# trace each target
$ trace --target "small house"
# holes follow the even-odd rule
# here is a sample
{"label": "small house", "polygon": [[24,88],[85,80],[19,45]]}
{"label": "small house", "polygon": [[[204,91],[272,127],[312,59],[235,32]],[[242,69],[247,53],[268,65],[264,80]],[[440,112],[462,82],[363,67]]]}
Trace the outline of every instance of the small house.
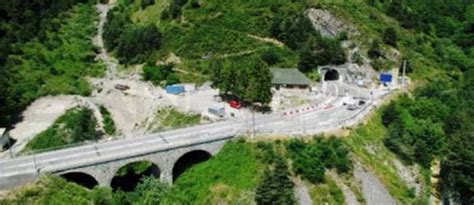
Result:
{"label": "small house", "polygon": [[296,69],[273,68],[272,68],[270,69],[272,76],[272,83],[275,88],[279,89],[280,87],[287,88],[295,88],[306,89],[310,87],[311,81],[311,80],[298,70]]}

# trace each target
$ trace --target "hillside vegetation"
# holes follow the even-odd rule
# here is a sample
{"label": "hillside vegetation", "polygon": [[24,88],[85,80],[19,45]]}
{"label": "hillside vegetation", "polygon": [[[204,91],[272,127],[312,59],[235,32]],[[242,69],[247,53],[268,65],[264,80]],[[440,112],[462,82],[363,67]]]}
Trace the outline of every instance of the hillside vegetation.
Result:
{"label": "hillside vegetation", "polygon": [[[436,1],[426,0],[361,0],[339,1],[310,0],[300,1],[278,0],[218,0],[204,1],[188,0],[148,1],[119,0],[116,7],[110,12],[105,30],[106,46],[124,65],[145,64],[144,78],[159,86],[180,81],[202,82],[211,79],[217,88],[236,95],[249,103],[268,103],[268,75],[254,76],[260,74],[268,74],[267,67],[296,67],[309,74],[318,66],[326,64],[343,64],[348,57],[341,43],[350,41],[349,47],[360,47],[359,56],[348,56],[356,63],[366,56],[375,70],[387,70],[401,66],[401,60],[407,60],[407,71],[413,82],[410,90],[376,112],[367,122],[349,130],[349,135],[341,139],[334,138],[261,142],[230,142],[213,158],[190,169],[178,178],[175,184],[169,187],[152,178],[147,178],[132,192],[114,192],[107,188],[99,188],[89,191],[54,177],[46,178],[0,202],[8,204],[58,204],[70,198],[79,204],[113,204],[122,203],[163,204],[177,203],[212,204],[267,204],[274,200],[288,205],[296,202],[293,190],[296,177],[310,185],[310,194],[315,202],[341,203],[341,190],[327,174],[328,170],[337,173],[356,195],[360,202],[364,202],[359,184],[355,183],[354,169],[360,166],[376,176],[394,199],[401,204],[428,204],[430,195],[459,204],[474,204],[474,198],[474,102],[474,28],[474,4],[469,0]],[[89,37],[94,36],[93,22],[95,18],[92,2],[57,1],[58,3],[49,2],[42,12],[32,9],[39,7],[34,3],[24,5],[26,13],[18,12],[20,5],[2,5],[2,49],[0,85],[0,114],[2,123],[6,125],[12,122],[14,114],[20,111],[30,102],[40,96],[51,94],[70,93],[87,95],[90,89],[83,77],[89,75],[99,75],[102,69],[93,60],[95,53]],[[324,37],[315,31],[304,14],[309,7],[327,10],[348,25],[354,26],[361,35],[342,34],[333,39]],[[439,184],[431,184],[431,167],[435,161],[441,162]],[[160,66],[156,63],[164,61],[174,53],[181,61],[172,66]],[[402,171],[403,167],[415,171],[415,182],[410,182]],[[31,30],[38,34],[36,38],[25,33]],[[38,22],[26,10],[44,20]],[[188,120],[192,123],[198,118],[192,117]],[[181,115],[175,119],[188,119]]]}
{"label": "hillside vegetation", "polygon": [[99,63],[94,61],[96,54],[96,49],[92,43],[92,38],[96,33],[94,22],[98,19],[93,5],[93,1],[80,3],[75,1],[61,0],[59,1],[47,1],[43,4],[39,2],[25,1],[1,1],[0,6],[1,16],[0,27],[1,51],[0,64],[0,126],[5,127],[16,120],[16,115],[24,109],[31,102],[41,96],[49,95],[70,94],[88,95],[92,91],[84,76],[101,76],[105,68]]}

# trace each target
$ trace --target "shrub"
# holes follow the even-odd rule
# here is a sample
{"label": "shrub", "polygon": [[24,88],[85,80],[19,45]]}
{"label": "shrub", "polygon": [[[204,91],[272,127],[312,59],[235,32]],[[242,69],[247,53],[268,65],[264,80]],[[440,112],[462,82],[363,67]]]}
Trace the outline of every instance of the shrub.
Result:
{"label": "shrub", "polygon": [[84,141],[91,140],[95,140],[99,138],[96,134],[96,127],[97,123],[92,111],[87,108],[76,108],[69,110],[62,116],[57,119],[53,124],[53,125],[46,130],[40,133],[27,144],[25,150],[30,150],[34,151],[39,150],[44,150],[58,148],[65,145],[72,144]]}
{"label": "shrub", "polygon": [[155,0],[141,0],[141,8],[144,9],[149,6],[154,4],[155,2]]}
{"label": "shrub", "polygon": [[199,4],[199,0],[191,0],[191,8],[196,9],[201,7],[200,2]]}
{"label": "shrub", "polygon": [[370,48],[368,51],[368,54],[371,59],[376,59],[383,56],[380,46],[379,40],[373,40]]}
{"label": "shrub", "polygon": [[181,14],[182,7],[186,4],[188,0],[173,0],[169,9],[169,13],[171,18],[173,19],[177,19]]}
{"label": "shrub", "polygon": [[293,161],[292,165],[293,171],[309,181],[313,183],[321,183],[324,179],[325,169],[331,169],[335,168],[340,173],[348,173],[352,168],[352,164],[348,157],[349,151],[347,147],[337,138],[332,137],[328,139],[316,138],[310,143],[305,143],[300,140],[291,140],[287,146],[287,150],[290,157]]}
{"label": "shrub", "polygon": [[385,44],[390,45],[394,47],[397,47],[397,35],[396,30],[392,27],[390,27],[385,30],[383,34],[383,39]]}
{"label": "shrub", "polygon": [[179,83],[179,78],[174,74],[172,70],[174,65],[172,64],[168,64],[156,66],[148,64],[144,65],[142,76],[144,80],[152,82],[155,85],[169,85]]}
{"label": "shrub", "polygon": [[106,134],[111,135],[115,134],[116,130],[115,124],[108,110],[102,105],[99,107],[100,111],[100,112],[103,118],[103,123],[104,129],[106,133]]}
{"label": "shrub", "polygon": [[261,59],[269,65],[274,65],[280,62],[280,57],[276,51],[272,49],[270,49],[261,54]]}

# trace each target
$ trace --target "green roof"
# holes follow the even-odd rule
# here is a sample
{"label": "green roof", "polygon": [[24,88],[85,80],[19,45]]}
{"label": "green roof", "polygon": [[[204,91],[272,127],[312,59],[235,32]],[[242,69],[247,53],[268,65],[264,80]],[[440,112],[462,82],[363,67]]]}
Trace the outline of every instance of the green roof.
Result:
{"label": "green roof", "polygon": [[274,68],[270,68],[273,77],[272,80],[272,84],[283,85],[309,85],[311,84],[311,80],[298,70],[296,69],[290,69]]}

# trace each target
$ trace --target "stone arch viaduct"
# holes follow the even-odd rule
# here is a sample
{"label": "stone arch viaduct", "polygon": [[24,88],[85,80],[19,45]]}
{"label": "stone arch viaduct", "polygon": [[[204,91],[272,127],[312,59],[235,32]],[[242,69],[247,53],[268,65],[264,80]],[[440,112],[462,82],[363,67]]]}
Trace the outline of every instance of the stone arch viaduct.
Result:
{"label": "stone arch viaduct", "polygon": [[112,180],[120,168],[132,163],[144,161],[150,162],[159,168],[159,177],[162,182],[171,184],[174,178],[181,173],[176,173],[175,167],[179,165],[179,160],[182,159],[186,160],[185,158],[193,157],[193,154],[199,152],[212,156],[216,154],[221,149],[225,142],[225,140],[221,140],[219,141],[212,142],[205,144],[200,144],[183,147],[178,147],[175,149],[166,150],[140,155],[114,160],[101,162],[75,167],[71,167],[64,170],[59,170],[52,172],[57,175],[64,175],[70,173],[81,173],[86,174],[94,178],[100,186],[109,186],[112,184]]}
{"label": "stone arch viaduct", "polygon": [[66,175],[79,174],[92,177],[100,186],[110,186],[113,178],[119,169],[130,163],[141,161],[147,161],[153,163],[159,170],[159,176],[160,180],[166,183],[170,183],[183,171],[176,168],[193,161],[196,156],[205,156],[208,158],[219,152],[226,142],[237,135],[230,128],[229,132],[209,134],[209,133],[192,132],[176,130],[137,138],[125,139],[107,142],[98,143],[77,147],[33,155],[25,156],[7,160],[0,161],[0,190],[13,188],[36,180],[43,174],[48,173],[62,176]]}

